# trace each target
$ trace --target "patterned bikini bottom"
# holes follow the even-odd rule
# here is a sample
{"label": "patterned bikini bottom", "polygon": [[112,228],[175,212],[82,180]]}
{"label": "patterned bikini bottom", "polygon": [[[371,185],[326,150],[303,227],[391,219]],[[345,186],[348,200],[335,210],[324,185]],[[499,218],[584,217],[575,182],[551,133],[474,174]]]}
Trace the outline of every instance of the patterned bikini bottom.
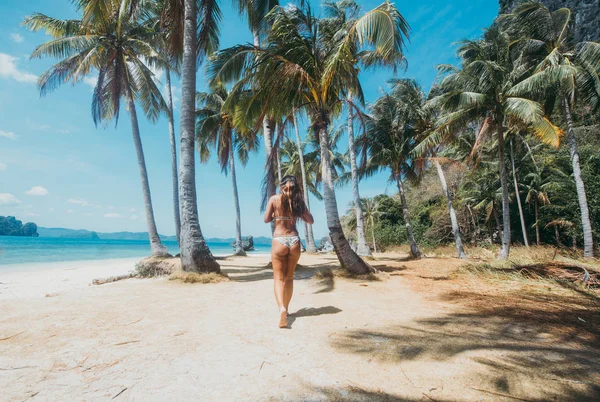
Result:
{"label": "patterned bikini bottom", "polygon": [[277,242],[286,247],[289,249],[290,248],[300,241],[300,237],[296,235],[292,236],[285,236],[273,237],[273,240],[277,241]]}

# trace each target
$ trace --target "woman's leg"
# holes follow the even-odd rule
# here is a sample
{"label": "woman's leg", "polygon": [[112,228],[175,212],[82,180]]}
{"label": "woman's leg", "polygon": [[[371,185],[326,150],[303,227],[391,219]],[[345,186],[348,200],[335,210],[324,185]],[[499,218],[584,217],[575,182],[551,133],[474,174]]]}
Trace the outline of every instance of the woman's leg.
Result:
{"label": "woman's leg", "polygon": [[285,273],[285,282],[283,296],[283,305],[285,309],[289,312],[289,306],[293,293],[293,287],[294,273],[301,254],[301,248],[300,241],[290,248],[289,252],[287,256],[287,269]]}
{"label": "woman's leg", "polygon": [[274,292],[280,317],[279,326],[282,327],[287,327],[287,311],[284,306],[284,291],[289,250],[289,249],[278,242],[274,240],[272,243],[272,260],[274,280]]}

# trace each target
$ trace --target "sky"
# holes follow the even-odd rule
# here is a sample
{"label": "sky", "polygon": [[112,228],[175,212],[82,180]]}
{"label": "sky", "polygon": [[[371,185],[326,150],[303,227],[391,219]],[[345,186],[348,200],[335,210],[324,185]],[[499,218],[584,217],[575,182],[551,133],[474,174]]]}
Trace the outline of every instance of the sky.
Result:
{"label": "sky", "polygon": [[[118,125],[94,126],[91,114],[91,99],[95,77],[91,76],[74,86],[68,83],[41,98],[36,85],[37,77],[57,61],[50,59],[30,60],[29,56],[36,46],[50,39],[43,32],[31,33],[19,25],[26,15],[39,12],[58,18],[78,18],[71,0],[5,0],[0,3],[0,216],[12,215],[25,222],[32,221],[40,226],[95,230],[101,232],[124,231],[146,231],[139,172],[127,111],[123,109]],[[396,77],[413,77],[426,89],[436,76],[435,65],[455,62],[456,41],[466,38],[477,38],[499,12],[497,0],[418,1],[399,1],[395,4],[411,26],[411,35],[405,51],[409,69],[397,71]],[[138,113],[158,233],[174,235],[169,135],[166,117],[153,124]],[[222,175],[215,159],[205,164],[197,164],[197,192],[200,224],[205,237],[235,237],[235,223],[231,179]],[[238,164],[236,170],[240,197],[243,235],[270,236],[270,226],[263,223],[260,207],[260,186],[264,170],[264,149],[260,149],[244,168]],[[231,9],[230,2],[222,2],[224,18],[221,28],[221,48],[252,41],[252,37],[244,20]],[[380,69],[360,73],[367,103],[372,102],[386,89],[386,81],[394,76],[393,71]],[[371,197],[382,193],[393,194],[397,189],[387,181],[389,173],[383,172],[360,182],[361,197]],[[317,239],[327,234],[324,204],[311,196],[311,209],[315,218],[314,231]],[[350,185],[336,190],[340,214],[344,214],[352,197]],[[176,133],[178,134],[180,82],[174,79]],[[198,72],[198,91],[207,90],[202,66]],[[364,11],[376,7],[381,1],[359,1]],[[311,1],[315,14],[321,14],[319,2]],[[347,149],[347,140],[342,139],[341,151]],[[157,72],[157,79],[164,84],[164,75]],[[343,115],[336,125],[346,121]]]}

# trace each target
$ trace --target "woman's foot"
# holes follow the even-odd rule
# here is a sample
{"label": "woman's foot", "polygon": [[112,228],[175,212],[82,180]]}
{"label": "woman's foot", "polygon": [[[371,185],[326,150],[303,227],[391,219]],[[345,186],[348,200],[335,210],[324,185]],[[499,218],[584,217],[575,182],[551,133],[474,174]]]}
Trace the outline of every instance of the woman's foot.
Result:
{"label": "woman's foot", "polygon": [[280,311],[279,328],[284,328],[288,326],[287,315],[287,310],[284,308],[283,307]]}

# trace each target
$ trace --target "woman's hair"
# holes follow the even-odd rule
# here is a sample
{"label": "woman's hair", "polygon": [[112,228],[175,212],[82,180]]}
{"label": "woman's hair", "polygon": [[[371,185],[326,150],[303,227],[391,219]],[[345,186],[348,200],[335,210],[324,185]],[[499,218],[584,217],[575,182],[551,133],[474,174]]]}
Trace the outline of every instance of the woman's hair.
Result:
{"label": "woman's hair", "polygon": [[300,218],[308,209],[305,203],[301,186],[298,185],[298,181],[296,177],[291,175],[287,175],[282,178],[280,185],[282,189],[286,185],[292,185],[292,190],[290,195],[283,191],[280,192],[281,206],[281,211],[283,216],[290,216],[296,218]]}

